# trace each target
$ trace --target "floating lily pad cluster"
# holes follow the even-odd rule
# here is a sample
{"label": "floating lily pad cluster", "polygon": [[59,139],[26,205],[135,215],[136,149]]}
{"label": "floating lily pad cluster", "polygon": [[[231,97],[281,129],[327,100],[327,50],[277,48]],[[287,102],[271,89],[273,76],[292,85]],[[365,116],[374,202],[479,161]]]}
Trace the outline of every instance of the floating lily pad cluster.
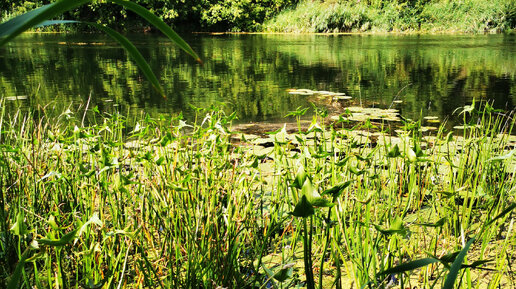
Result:
{"label": "floating lily pad cluster", "polygon": [[312,95],[331,98],[334,100],[348,100],[353,98],[349,95],[348,97],[345,93],[326,91],[318,91],[307,89],[288,89],[287,91],[289,94],[296,95],[312,96]]}
{"label": "floating lily pad cluster", "polygon": [[340,115],[336,116],[332,116],[331,119],[335,121],[342,120],[352,121],[356,122],[377,121],[386,121],[397,122],[401,121],[398,110],[396,109],[367,108],[355,106],[351,107],[344,108],[344,113]]}

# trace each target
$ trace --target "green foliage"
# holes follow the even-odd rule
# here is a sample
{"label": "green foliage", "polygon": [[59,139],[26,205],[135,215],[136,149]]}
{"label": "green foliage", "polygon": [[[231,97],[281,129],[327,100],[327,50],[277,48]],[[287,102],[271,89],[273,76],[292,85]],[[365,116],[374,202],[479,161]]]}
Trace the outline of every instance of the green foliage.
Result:
{"label": "green foliage", "polygon": [[[268,0],[262,1],[240,0],[236,1],[224,0],[206,0],[196,1],[174,0],[134,0],[133,3],[143,6],[168,24],[173,25],[181,29],[195,30],[244,31],[258,31],[263,20],[269,19],[288,6],[296,4],[298,0]],[[121,8],[117,5],[107,4],[103,1],[92,1],[92,3],[67,12],[63,15],[63,19],[78,20],[101,23],[120,29],[141,30],[155,29],[144,22],[126,8]],[[1,18],[8,19],[49,3],[47,0],[25,1],[8,0],[2,3],[0,7],[2,12]]]}
{"label": "green foliage", "polygon": [[373,0],[369,1],[325,1],[321,2],[307,1],[302,1],[295,9],[283,11],[272,20],[265,23],[264,29],[268,31],[297,32],[325,32],[402,31],[420,31],[495,32],[510,30],[516,28],[516,5],[514,1],[508,0],[483,1],[477,0],[454,1],[402,0],[394,1]]}
{"label": "green foliage", "polygon": [[[181,29],[213,31],[256,31],[309,32],[404,31],[451,31],[468,32],[505,31],[516,28],[516,3],[511,0],[482,1],[478,0],[453,1],[405,0],[390,1],[382,0],[354,1],[348,0],[332,1],[266,0],[261,1],[243,0],[205,0],[195,1],[173,0],[137,0],[131,1],[142,6],[151,11],[168,24]],[[154,29],[126,9],[99,1],[94,2],[65,13],[62,19],[81,20],[106,24],[119,29],[142,30]],[[5,20],[50,3],[50,0],[8,0],[0,3],[1,18]],[[52,29],[68,29],[63,26]]]}

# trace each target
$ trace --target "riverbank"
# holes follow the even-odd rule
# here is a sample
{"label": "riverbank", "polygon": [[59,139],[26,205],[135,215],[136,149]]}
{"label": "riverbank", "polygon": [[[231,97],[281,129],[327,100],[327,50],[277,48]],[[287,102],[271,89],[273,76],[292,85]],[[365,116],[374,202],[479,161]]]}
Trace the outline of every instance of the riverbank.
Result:
{"label": "riverbank", "polygon": [[[231,124],[235,114],[201,110],[195,122],[186,122],[179,116],[154,119],[144,116],[130,120],[119,114],[106,115],[94,110],[75,114],[68,110],[59,116],[47,119],[43,110],[39,115],[2,115],[0,141],[0,227],[2,239],[0,287],[15,288],[18,282],[26,286],[69,288],[79,286],[90,288],[111,287],[122,284],[128,288],[154,287],[171,288],[248,288],[310,286],[310,282],[329,289],[338,283],[345,287],[382,286],[389,282],[419,287],[440,286],[450,275],[448,269],[461,249],[468,255],[457,283],[470,287],[509,287],[516,281],[509,265],[515,263],[516,236],[513,229],[516,198],[514,112],[504,114],[477,103],[457,110],[465,122],[462,132],[454,135],[441,126],[434,130],[423,130],[420,122],[404,121],[395,132],[385,133],[383,125],[364,116],[376,119],[388,118],[394,111],[367,114],[351,108],[329,123],[317,114],[305,130],[301,119],[297,130],[284,128],[261,135],[238,132]],[[396,265],[411,263],[404,270]],[[408,268],[419,269],[402,274]]]}
{"label": "riverbank", "polygon": [[[134,1],[150,10],[178,31],[231,32],[266,32],[319,33],[352,32],[385,33],[391,32],[402,33],[495,33],[506,32],[516,29],[516,5],[514,1],[506,0],[481,1],[477,0],[450,1],[446,0],[430,1],[426,0],[410,1],[403,0],[393,1],[380,0],[348,1],[271,0],[255,2],[242,0],[236,1],[223,0],[207,2],[184,3],[180,1],[170,1],[158,0],[150,4],[145,1]],[[93,3],[81,7],[62,16],[63,19],[76,20],[98,21],[120,30],[139,32],[153,31],[151,27],[133,14],[99,3]],[[41,6],[44,1],[26,2],[22,5],[15,5],[7,1],[0,5],[2,21]],[[75,31],[92,28],[81,26],[61,25],[43,29],[57,31]]]}

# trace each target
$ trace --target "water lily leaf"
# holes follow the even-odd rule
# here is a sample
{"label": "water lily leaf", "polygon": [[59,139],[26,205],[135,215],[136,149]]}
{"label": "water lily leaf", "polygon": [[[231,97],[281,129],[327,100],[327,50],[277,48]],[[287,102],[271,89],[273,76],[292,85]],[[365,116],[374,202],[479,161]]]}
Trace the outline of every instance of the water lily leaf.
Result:
{"label": "water lily leaf", "polygon": [[282,268],[275,272],[269,269],[264,266],[262,266],[267,275],[271,278],[273,278],[280,282],[283,282],[290,278],[292,278],[293,274],[293,268],[295,264],[296,263],[290,263],[282,266]]}
{"label": "water lily leaf", "polygon": [[305,195],[302,195],[300,200],[296,205],[293,212],[290,213],[294,216],[305,218],[314,214],[314,209],[312,205],[310,203]]}
{"label": "water lily leaf", "polygon": [[283,282],[290,278],[292,278],[293,274],[293,271],[295,263],[288,263],[290,264],[285,264],[274,276],[275,279],[281,282]]}

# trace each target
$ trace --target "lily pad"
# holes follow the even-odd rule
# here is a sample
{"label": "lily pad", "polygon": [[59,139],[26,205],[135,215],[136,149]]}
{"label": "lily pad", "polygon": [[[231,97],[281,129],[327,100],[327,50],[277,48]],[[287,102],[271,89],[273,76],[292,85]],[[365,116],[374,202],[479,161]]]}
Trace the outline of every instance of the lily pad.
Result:
{"label": "lily pad", "polygon": [[337,100],[349,100],[353,98],[351,96],[341,95],[336,95],[332,97],[334,98],[332,99]]}
{"label": "lily pad", "polygon": [[19,95],[17,96],[10,96],[3,98],[8,101],[22,100],[25,100],[29,97],[26,95]]}

